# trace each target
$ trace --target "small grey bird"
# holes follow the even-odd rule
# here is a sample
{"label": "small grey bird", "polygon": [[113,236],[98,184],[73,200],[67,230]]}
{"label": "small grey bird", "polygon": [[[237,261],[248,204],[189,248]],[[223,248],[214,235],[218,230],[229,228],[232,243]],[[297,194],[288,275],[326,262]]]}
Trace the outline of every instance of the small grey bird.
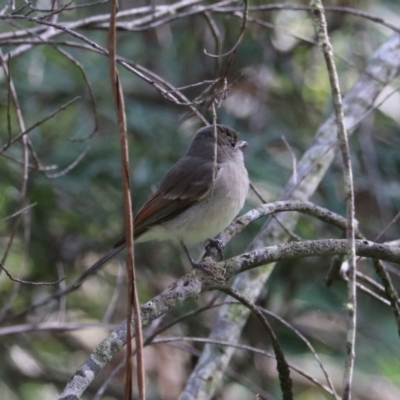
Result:
{"label": "small grey bird", "polygon": [[[249,183],[248,174],[244,164],[242,149],[248,145],[245,141],[239,141],[237,132],[225,125],[217,125],[217,159],[214,165],[215,143],[213,124],[199,130],[192,141],[186,155],[175,164],[162,181],[157,192],[146,202],[138,212],[134,221],[134,238],[136,243],[152,240],[160,240],[173,239],[178,240],[183,246],[193,267],[203,267],[191,259],[185,245],[197,243],[214,237],[229,225],[243,207],[248,191]],[[79,286],[84,280],[126,247],[126,241],[124,236],[117,242],[113,248],[84,273],[75,283],[75,287]],[[214,172],[215,179],[213,184]]]}

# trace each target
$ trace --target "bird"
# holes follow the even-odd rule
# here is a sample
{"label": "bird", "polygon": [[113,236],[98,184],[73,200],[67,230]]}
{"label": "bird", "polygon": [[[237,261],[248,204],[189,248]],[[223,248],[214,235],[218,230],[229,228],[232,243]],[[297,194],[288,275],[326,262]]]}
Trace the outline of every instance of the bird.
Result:
{"label": "bird", "polygon": [[[154,240],[174,239],[180,242],[188,257],[192,267],[204,269],[204,264],[194,262],[187,250],[186,245],[199,243],[212,238],[224,230],[232,221],[243,207],[248,192],[249,184],[248,173],[244,163],[243,149],[247,146],[247,142],[239,140],[239,135],[235,130],[224,125],[217,124],[203,127],[197,131],[185,155],[174,165],[161,182],[158,189],[145,204],[141,207],[134,218],[134,242],[138,243]],[[126,247],[126,240],[123,236],[109,252],[104,255],[75,281],[75,287],[80,286],[85,279],[114,257]]]}

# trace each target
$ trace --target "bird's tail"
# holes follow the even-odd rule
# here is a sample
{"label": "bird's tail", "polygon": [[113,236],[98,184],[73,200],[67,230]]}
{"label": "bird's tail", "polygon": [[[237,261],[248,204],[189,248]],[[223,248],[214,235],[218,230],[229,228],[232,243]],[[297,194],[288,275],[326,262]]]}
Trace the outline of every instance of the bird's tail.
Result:
{"label": "bird's tail", "polygon": [[94,273],[108,261],[114,257],[119,253],[125,248],[125,242],[118,246],[113,248],[102,257],[86,271],[74,282],[71,285],[74,289],[80,286],[84,281],[84,280]]}

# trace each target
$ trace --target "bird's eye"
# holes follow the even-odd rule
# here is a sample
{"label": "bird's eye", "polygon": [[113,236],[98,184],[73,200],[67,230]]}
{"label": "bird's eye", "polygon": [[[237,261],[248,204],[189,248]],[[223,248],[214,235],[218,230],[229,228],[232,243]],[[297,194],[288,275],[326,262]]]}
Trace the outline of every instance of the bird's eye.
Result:
{"label": "bird's eye", "polygon": [[231,143],[230,143],[232,147],[235,147],[236,144],[235,141],[231,141]]}

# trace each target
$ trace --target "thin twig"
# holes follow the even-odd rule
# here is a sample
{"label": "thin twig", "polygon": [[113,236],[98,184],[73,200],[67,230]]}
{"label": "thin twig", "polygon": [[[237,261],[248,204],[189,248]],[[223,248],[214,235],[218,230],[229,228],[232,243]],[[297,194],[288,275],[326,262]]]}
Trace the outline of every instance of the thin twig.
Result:
{"label": "thin twig", "polygon": [[292,148],[287,140],[284,135],[281,135],[281,138],[286,147],[290,154],[292,159],[293,181],[296,185],[297,181],[297,161],[296,156]]}
{"label": "thin twig", "polygon": [[63,276],[59,279],[57,281],[49,282],[38,282],[28,281],[16,278],[14,278],[11,274],[4,266],[0,261],[0,269],[4,271],[9,278],[11,280],[18,283],[34,285],[54,285],[58,284],[64,280],[65,280],[65,276]]}
{"label": "thin twig", "polygon": [[95,323],[61,323],[58,321],[54,321],[56,322],[32,323],[24,324],[8,326],[0,328],[0,336],[20,334],[20,333],[25,334],[29,332],[46,331],[64,332],[69,331],[86,329],[90,329],[94,327],[99,327],[110,330],[115,329],[116,325],[109,324]]}
{"label": "thin twig", "polygon": [[254,313],[254,314],[262,324],[267,332],[271,340],[277,362],[277,368],[279,376],[280,384],[283,395],[283,400],[293,400],[293,385],[291,380],[289,367],[274,331],[265,317],[259,308],[245,297],[232,288],[229,287],[221,291],[236,299]]}
{"label": "thin twig", "polygon": [[[244,0],[244,6],[242,23],[237,41],[234,47],[229,52],[224,55],[226,55],[230,54],[230,56],[228,60],[224,71],[219,81],[220,82],[219,87],[222,83],[226,81],[227,76],[232,64],[236,56],[238,49],[243,38],[246,27],[248,15],[248,0]],[[217,90],[219,89],[217,86]]]}
{"label": "thin twig", "polygon": [[[154,340],[153,344],[164,343],[171,343],[177,341],[191,341],[195,342],[213,344],[221,346],[226,346],[235,348],[249,352],[251,352],[265,356],[269,358],[276,359],[274,355],[255,347],[247,345],[234,343],[220,340],[206,338],[192,337],[162,337]],[[296,372],[322,389],[331,395],[334,395],[330,388],[326,386],[321,383],[315,378],[306,372],[301,368],[297,366],[292,363],[288,362],[289,368]]]}
{"label": "thin twig", "polygon": [[[61,297],[59,303],[59,308],[57,320],[61,323],[64,323],[65,319],[67,303],[67,298],[65,297]],[[59,280],[60,278],[59,290],[65,290],[66,286],[65,281],[65,273],[63,268],[63,264],[61,262],[57,262],[56,267],[57,265],[57,269]]]}
{"label": "thin twig", "polygon": [[375,241],[378,241],[387,231],[388,230],[394,225],[399,218],[400,216],[400,210],[396,215],[384,229],[376,236]]}
{"label": "thin twig", "polygon": [[[7,87],[8,92],[7,95],[7,128],[8,136],[6,146],[9,146],[11,142],[12,138],[12,134],[11,113],[11,104],[12,100],[11,85],[11,78],[9,74],[4,74],[6,75]],[[10,70],[10,57],[8,57],[7,62],[7,69]]]}
{"label": "thin twig", "polygon": [[102,320],[103,323],[109,323],[109,321],[115,309],[121,290],[122,286],[124,282],[125,271],[123,266],[122,263],[119,263],[118,274],[113,294],[109,302],[109,304],[105,313]]}
{"label": "thin twig", "polygon": [[31,208],[37,205],[37,203],[33,203],[29,205],[6,217],[2,219],[0,219],[0,222],[5,221],[9,219],[13,218],[28,211]]}
{"label": "thin twig", "polygon": [[56,173],[52,174],[45,174],[46,178],[51,179],[55,179],[65,175],[71,171],[73,169],[81,162],[88,152],[90,147],[86,147],[77,157],[74,161],[62,170]]}
{"label": "thin twig", "polygon": [[77,60],[69,53],[57,46],[54,48],[70,60],[79,70],[85,83],[88,90],[90,107],[91,107],[94,119],[94,125],[90,133],[86,137],[79,139],[72,139],[72,141],[81,141],[89,139],[98,131],[99,125],[99,117],[97,109],[95,96],[89,79],[82,64]]}
{"label": "thin twig", "polygon": [[[210,12],[208,11],[207,11],[203,14],[210,28],[210,29],[215,41],[215,54],[218,55],[222,54],[221,53],[222,49],[222,41],[220,32],[217,25],[215,21],[212,17]],[[215,72],[215,76],[219,76],[220,75],[221,65],[221,61],[222,61],[220,56],[216,58]]]}
{"label": "thin twig", "polygon": [[389,299],[397,322],[398,333],[400,336],[400,301],[399,296],[391,280],[390,276],[387,272],[385,267],[382,261],[378,259],[374,259],[373,262],[376,272],[380,278],[384,286],[386,294]]}
{"label": "thin twig", "polygon": [[[243,3],[244,3],[243,20],[242,24],[237,41],[236,42],[232,49],[231,49],[227,52],[223,54],[211,54],[205,51],[204,51],[206,55],[213,57],[219,58],[224,57],[230,55],[232,59],[228,61],[227,66],[227,70],[229,70],[230,64],[231,64],[239,46],[243,38],[247,20],[248,12],[248,0],[244,0]],[[224,75],[226,76],[226,72]]]}
{"label": "thin twig", "polygon": [[346,201],[347,229],[348,251],[347,255],[349,268],[348,273],[348,323],[346,353],[346,359],[343,383],[343,400],[350,400],[354,366],[355,354],[356,326],[356,315],[357,311],[356,294],[356,266],[355,243],[355,217],[354,194],[353,177],[348,138],[344,117],[342,102],[342,98],[332,48],[328,34],[324,10],[321,0],[310,0],[310,4],[314,18],[315,31],[326,62],[331,88],[333,105],[335,113],[340,148],[343,160],[343,172]]}
{"label": "thin twig", "polygon": [[38,121],[28,128],[16,136],[11,140],[10,140],[0,149],[0,153],[8,149],[12,144],[16,142],[20,139],[25,135],[29,133],[39,126],[43,124],[50,119],[60,112],[64,110],[69,106],[75,102],[81,99],[81,98],[82,97],[78,96],[59,107],[47,116],[44,118]]}
{"label": "thin twig", "polygon": [[118,122],[119,133],[121,149],[121,157],[122,175],[123,181],[125,232],[127,252],[126,264],[128,283],[127,320],[129,322],[127,326],[127,350],[125,400],[131,400],[133,396],[132,389],[132,310],[132,305],[134,310],[134,320],[136,332],[135,338],[136,342],[137,375],[139,398],[141,400],[145,400],[145,381],[144,370],[142,326],[140,316],[140,306],[137,292],[135,266],[134,261],[134,232],[132,206],[130,187],[129,164],[129,154],[125,111],[123,93],[116,65],[116,24],[117,0],[112,0],[111,7],[109,33],[108,39],[109,55],[109,71],[114,103]]}
{"label": "thin twig", "polygon": [[264,308],[259,307],[261,311],[271,316],[280,322],[295,333],[306,345],[310,350],[325,376],[327,382],[329,387],[334,395],[335,399],[339,399],[335,389],[332,381],[319,356],[314,348],[308,339],[299,331],[288,322],[276,314]]}
{"label": "thin twig", "polygon": [[[278,217],[274,215],[271,216],[287,234],[288,236],[293,238],[295,240],[302,240],[302,238],[286,227]],[[253,182],[250,182],[250,187],[256,195],[262,202],[263,203],[267,203],[267,202],[263,197]]]}
{"label": "thin twig", "polygon": [[[385,26],[396,32],[400,33],[400,28],[384,19],[373,14],[360,10],[348,7],[332,6],[326,6],[324,11],[355,15],[354,16],[358,17],[363,18],[371,21]],[[269,4],[267,5],[249,6],[249,12],[258,11],[274,11],[278,10],[297,11],[308,11],[312,10],[312,6],[302,5],[280,4]],[[228,7],[219,7],[213,10],[214,12],[223,13],[229,12],[240,11],[240,7]]]}
{"label": "thin twig", "polygon": [[[76,5],[69,7],[69,5],[74,3],[74,1],[71,1],[67,3],[68,7],[64,6],[56,9],[43,9],[37,8],[32,6],[32,2],[28,4],[31,9],[37,12],[47,12],[52,11],[52,13],[59,13],[63,11],[70,11],[83,8],[87,8],[96,6],[100,4],[108,3],[108,0],[97,0],[97,1],[90,3]],[[46,17],[48,16],[47,14]]]}
{"label": "thin twig", "polygon": [[[18,122],[21,131],[25,131],[25,124],[20,106],[16,89],[12,79],[8,65],[5,61],[2,51],[0,49],[0,62],[3,69],[4,73],[8,80],[8,86],[13,104],[15,108]],[[29,161],[28,138],[25,134],[22,139],[23,153],[23,175],[20,193],[21,193],[18,208],[21,209],[25,207],[28,182],[29,178]],[[20,224],[22,214],[16,216],[16,219],[14,225],[10,233],[8,241],[2,258],[0,263],[4,264],[12,245]]]}

